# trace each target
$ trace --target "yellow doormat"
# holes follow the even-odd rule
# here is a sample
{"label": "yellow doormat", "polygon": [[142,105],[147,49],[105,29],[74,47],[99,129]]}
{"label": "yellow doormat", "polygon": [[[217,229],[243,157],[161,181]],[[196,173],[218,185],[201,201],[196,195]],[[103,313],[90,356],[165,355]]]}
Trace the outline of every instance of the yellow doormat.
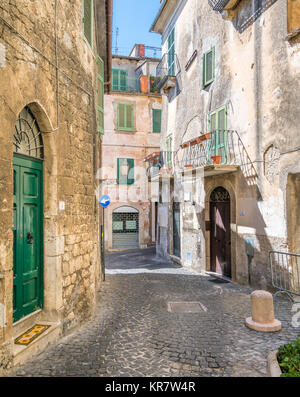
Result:
{"label": "yellow doormat", "polygon": [[17,338],[15,340],[15,344],[26,345],[27,345],[30,343],[39,336],[51,326],[49,325],[43,325],[37,324],[28,330],[23,334]]}

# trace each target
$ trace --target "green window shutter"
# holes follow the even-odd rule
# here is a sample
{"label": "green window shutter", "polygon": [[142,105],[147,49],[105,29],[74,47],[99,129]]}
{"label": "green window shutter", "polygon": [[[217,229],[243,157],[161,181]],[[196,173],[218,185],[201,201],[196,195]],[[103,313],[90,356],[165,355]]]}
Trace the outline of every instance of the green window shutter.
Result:
{"label": "green window shutter", "polygon": [[91,46],[92,46],[93,25],[93,0],[83,0],[83,27],[84,35]]}
{"label": "green window shutter", "polygon": [[126,130],[130,131],[134,129],[133,113],[134,109],[132,104],[124,104],[118,103],[117,108],[118,129],[121,130]]}
{"label": "green window shutter", "polygon": [[97,129],[100,134],[104,134],[104,64],[102,59],[98,56],[97,57],[97,62],[96,60],[97,66]]}
{"label": "green window shutter", "polygon": [[168,75],[170,76],[174,76],[175,74],[175,28],[173,28],[168,38]]}
{"label": "green window shutter", "polygon": [[119,71],[120,77],[119,76],[120,81],[119,90],[122,91],[128,91],[128,72],[126,71],[121,70]]}
{"label": "green window shutter", "polygon": [[125,105],[123,104],[118,104],[118,129],[124,129],[125,127]]}
{"label": "green window shutter", "polygon": [[159,109],[153,109],[153,133],[160,133],[161,131],[161,110]]}
{"label": "green window shutter", "polygon": [[123,70],[116,69],[112,69],[112,89],[116,91],[128,91],[128,72]]}
{"label": "green window shutter", "polygon": [[[130,159],[118,158],[117,161],[117,183],[121,185],[130,185],[134,184],[134,159]],[[125,173],[123,172],[126,171]]]}
{"label": "green window shutter", "polygon": [[126,129],[131,130],[133,129],[133,105],[126,105]]}
{"label": "green window shutter", "polygon": [[227,106],[224,106],[214,111],[209,114],[209,124],[210,132],[214,132],[211,137],[209,144],[209,160],[213,156],[221,156],[221,164],[227,164],[227,134],[228,136],[227,127]]}
{"label": "green window shutter", "polygon": [[119,90],[119,71],[115,69],[112,69],[112,90],[117,91]]}
{"label": "green window shutter", "polygon": [[128,166],[129,171],[128,173],[127,184],[129,185],[133,185],[134,183],[134,159],[127,159],[127,163],[129,167]]}
{"label": "green window shutter", "polygon": [[215,48],[212,48],[211,50],[204,54],[203,59],[203,88],[210,84],[214,80],[215,76]]}

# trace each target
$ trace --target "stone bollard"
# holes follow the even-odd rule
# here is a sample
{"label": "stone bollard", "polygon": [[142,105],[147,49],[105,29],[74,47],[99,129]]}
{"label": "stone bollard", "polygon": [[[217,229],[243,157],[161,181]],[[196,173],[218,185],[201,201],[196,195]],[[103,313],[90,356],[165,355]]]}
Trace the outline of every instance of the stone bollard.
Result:
{"label": "stone bollard", "polygon": [[273,332],[278,331],[282,328],[281,321],[274,319],[274,311],[273,298],[272,294],[266,291],[262,290],[257,290],[251,293],[251,307],[252,317],[248,317],[246,320],[246,325],[250,328],[257,331],[266,332]]}

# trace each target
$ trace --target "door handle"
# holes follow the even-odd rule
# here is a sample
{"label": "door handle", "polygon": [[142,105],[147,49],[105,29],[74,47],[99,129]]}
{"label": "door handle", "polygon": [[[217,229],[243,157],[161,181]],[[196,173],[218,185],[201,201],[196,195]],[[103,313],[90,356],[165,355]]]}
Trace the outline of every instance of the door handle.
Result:
{"label": "door handle", "polygon": [[32,232],[28,232],[27,237],[27,243],[28,245],[32,245],[33,243],[33,236]]}

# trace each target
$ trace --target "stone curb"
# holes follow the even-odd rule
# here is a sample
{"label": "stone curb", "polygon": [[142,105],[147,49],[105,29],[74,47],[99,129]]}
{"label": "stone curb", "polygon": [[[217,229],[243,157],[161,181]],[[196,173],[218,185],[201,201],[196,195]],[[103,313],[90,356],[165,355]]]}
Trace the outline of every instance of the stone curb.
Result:
{"label": "stone curb", "polygon": [[278,351],[279,350],[276,350],[269,353],[267,359],[267,376],[270,377],[280,377],[282,373],[282,372],[278,363],[277,357]]}

